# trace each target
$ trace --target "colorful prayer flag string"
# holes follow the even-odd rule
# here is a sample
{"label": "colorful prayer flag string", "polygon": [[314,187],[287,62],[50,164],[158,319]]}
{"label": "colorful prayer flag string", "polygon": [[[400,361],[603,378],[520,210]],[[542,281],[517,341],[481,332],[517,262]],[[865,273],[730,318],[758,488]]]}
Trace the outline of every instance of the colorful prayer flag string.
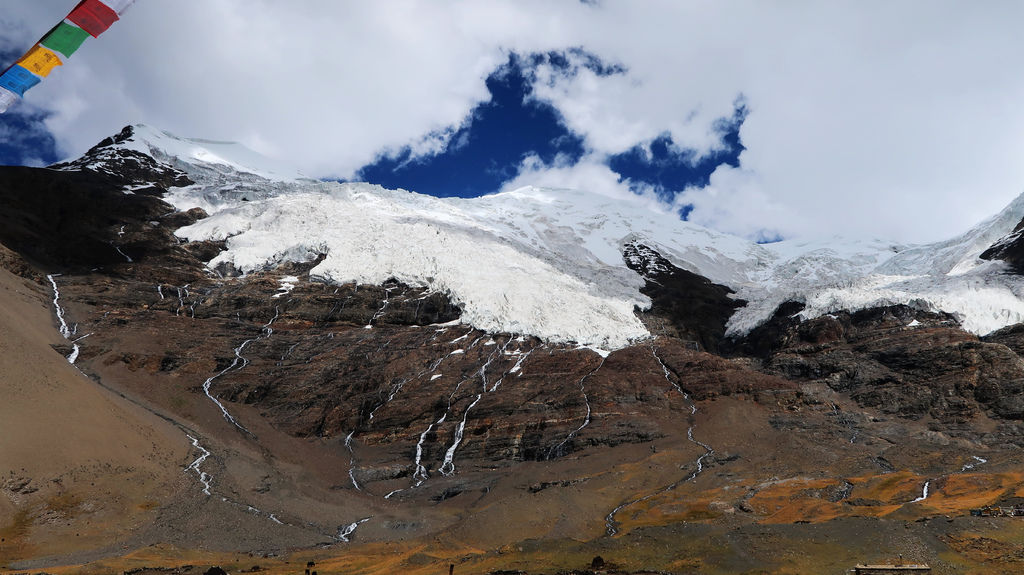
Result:
{"label": "colorful prayer flag string", "polygon": [[76,51],[89,36],[96,37],[106,31],[136,0],[81,0],[72,10],[64,20],[51,29],[20,58],[0,75],[0,113],[3,113],[30,89],[51,73],[54,68],[64,63],[61,57],[68,58]]}

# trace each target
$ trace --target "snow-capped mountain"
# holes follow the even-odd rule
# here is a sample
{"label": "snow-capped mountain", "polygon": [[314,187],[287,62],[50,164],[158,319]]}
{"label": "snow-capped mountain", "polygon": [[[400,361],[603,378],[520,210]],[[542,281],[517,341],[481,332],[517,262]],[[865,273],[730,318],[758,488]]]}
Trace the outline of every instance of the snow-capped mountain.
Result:
{"label": "snow-capped mountain", "polygon": [[849,242],[839,238],[819,242],[787,241],[762,245],[698,226],[633,198],[610,198],[586,191],[528,188],[472,199],[438,198],[361,183],[312,182],[238,145],[181,138],[140,125],[132,135],[107,148],[106,154],[122,149],[145,153],[188,174],[194,185],[176,189],[165,198],[181,210],[202,206],[211,216],[176,232],[188,240],[226,240],[227,250],[209,262],[210,268],[247,273],[287,261],[323,260],[312,269],[312,276],[326,281],[380,284],[389,279],[446,293],[464,309],[463,321],[484,330],[534,335],[547,340],[614,349],[650,335],[632,311],[651,303],[640,291],[645,281],[624,264],[622,246],[635,241],[655,249],[675,265],[732,288],[747,303],[728,323],[730,334],[743,334],[765,320],[787,299],[805,303],[801,317],[808,319],[832,312],[903,303],[951,313],[970,331],[981,334],[1024,320],[1024,281],[1007,273],[1004,263],[979,259],[981,252],[1014,229],[1024,216],[1024,199],[1018,199],[994,218],[951,240],[928,245],[902,246],[883,241]]}
{"label": "snow-capped mountain", "polygon": [[[346,570],[362,542],[409,550],[389,563],[396,571],[434,573],[456,560],[467,569],[488,573],[523,566],[515,549],[574,547],[615,557],[664,557],[644,568],[733,572],[739,563],[696,561],[676,552],[709,537],[751,550],[744,571],[779,567],[779,557],[806,556],[806,540],[843,540],[850,563],[878,549],[877,532],[912,534],[931,561],[956,555],[951,545],[993,519],[969,516],[978,505],[1015,505],[1024,433],[1024,323],[978,337],[956,323],[980,333],[1019,320],[1022,198],[985,224],[946,242],[914,246],[835,240],[760,245],[690,224],[634,198],[610,198],[582,191],[529,188],[473,199],[441,199],[370,185],[309,181],[234,145],[188,140],[142,126],[125,129],[76,160],[48,168],[2,167],[0,175],[0,312],[0,347],[11,348],[0,419],[15,422],[0,500],[31,520],[23,534],[9,530],[6,549],[34,550],[11,568],[40,568],[39,556],[62,562],[71,543],[90,557],[114,547],[231,550],[232,556],[313,548],[326,569]],[[69,405],[64,395],[99,384],[128,411]],[[822,564],[785,564],[787,573],[839,570],[831,549]],[[471,553],[424,564],[423,548],[438,545]],[[748,544],[786,522],[770,547]],[[54,523],[54,501],[81,502]],[[946,571],[990,562],[959,555]],[[919,521],[939,514],[963,516],[952,522]],[[136,553],[123,568],[140,569]]]}

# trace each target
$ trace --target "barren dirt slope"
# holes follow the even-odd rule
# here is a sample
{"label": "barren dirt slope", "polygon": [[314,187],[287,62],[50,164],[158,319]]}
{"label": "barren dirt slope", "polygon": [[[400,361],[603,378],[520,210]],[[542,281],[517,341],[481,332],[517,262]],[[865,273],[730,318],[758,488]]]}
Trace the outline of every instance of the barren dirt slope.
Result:
{"label": "barren dirt slope", "polygon": [[97,549],[122,540],[136,528],[150,520],[163,499],[177,491],[183,482],[182,463],[188,456],[188,444],[181,430],[94,384],[67,361],[50,344],[66,344],[55,329],[48,289],[0,268],[0,472],[0,566],[27,556],[63,554],[85,548]]}

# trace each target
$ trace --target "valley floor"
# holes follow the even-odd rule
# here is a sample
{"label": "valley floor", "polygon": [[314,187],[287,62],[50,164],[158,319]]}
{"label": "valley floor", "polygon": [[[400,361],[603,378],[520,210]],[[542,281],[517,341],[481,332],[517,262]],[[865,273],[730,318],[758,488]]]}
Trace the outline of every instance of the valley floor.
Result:
{"label": "valley floor", "polygon": [[[2,272],[4,388],[4,438],[4,491],[2,561],[14,573],[203,573],[214,564],[230,572],[301,573],[310,560],[318,573],[442,573],[452,564],[456,573],[586,571],[598,555],[612,572],[731,573],[842,573],[856,564],[902,557],[931,564],[935,573],[1005,573],[1024,557],[1024,519],[970,517],[968,509],[1024,497],[1024,473],[1019,450],[986,447],[930,430],[927,420],[914,421],[867,411],[825,386],[809,384],[795,390],[765,390],[693,400],[679,393],[670,370],[688,352],[666,348],[645,370],[639,389],[668,398],[666,408],[646,414],[657,431],[649,440],[614,445],[589,442],[621,424],[629,405],[609,400],[599,378],[591,381],[592,425],[578,430],[583,443],[561,458],[489,467],[485,460],[463,461],[453,477],[435,473],[419,491],[382,498],[396,481],[365,476],[360,491],[348,482],[349,454],[340,438],[299,438],[279,433],[246,404],[226,404],[250,432],[241,434],[201,391],[202,373],[216,373],[216,364],[174,372],[189,383],[160,379],[160,370],[146,368],[146,338],[132,338],[133,330],[149,330],[140,320],[123,323],[116,348],[129,363],[94,354],[104,341],[99,332],[82,341],[82,358],[115,393],[87,378],[51,347],[68,351],[53,329],[52,303],[44,286]],[[210,474],[212,495],[206,495],[193,465],[206,449],[213,454],[198,467]],[[357,452],[363,460],[389,459],[388,450],[363,444]],[[339,529],[366,516],[371,518],[341,542]],[[67,296],[76,293],[74,278],[58,278]],[[85,317],[82,306],[67,302],[70,317]],[[160,321],[192,321],[166,311]],[[600,364],[614,370],[617,353]],[[167,337],[153,353],[165,354]]]}

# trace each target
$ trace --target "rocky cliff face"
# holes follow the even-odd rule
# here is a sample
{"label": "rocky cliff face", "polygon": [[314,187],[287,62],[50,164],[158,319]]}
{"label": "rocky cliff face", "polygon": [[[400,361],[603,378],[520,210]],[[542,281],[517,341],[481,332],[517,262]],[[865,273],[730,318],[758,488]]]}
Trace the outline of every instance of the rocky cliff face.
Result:
{"label": "rocky cliff face", "polygon": [[885,413],[914,418],[929,416],[942,425],[956,426],[969,423],[977,415],[984,412],[998,419],[1018,420],[1021,416],[1019,404],[1024,380],[1024,364],[1016,352],[999,342],[1000,335],[981,340],[960,330],[953,317],[903,306],[893,306],[850,313],[845,312],[801,323],[790,323],[773,334],[780,346],[766,358],[765,369],[794,381],[819,381],[839,392],[847,393],[862,406],[875,408]]}
{"label": "rocky cliff face", "polygon": [[1024,231],[1024,221],[1022,221],[1011,232],[994,243],[980,255],[981,258],[987,260],[999,260],[1004,261],[1010,266],[1014,273],[1021,274],[1024,270],[1024,237],[1021,236]]}
{"label": "rocky cliff face", "polygon": [[[269,549],[362,537],[383,542],[446,533],[496,547],[531,537],[598,537],[686,522],[757,529],[774,518],[819,523],[842,517],[909,516],[921,507],[902,508],[921,492],[919,483],[940,475],[951,487],[934,499],[955,510],[954,480],[981,460],[1004,474],[1015,468],[1024,439],[1024,338],[1015,326],[980,339],[960,329],[955,317],[910,306],[876,308],[800,321],[798,302],[781,305],[772,319],[740,339],[726,339],[726,321],[743,304],[730,289],[675,266],[650,246],[635,242],[623,246],[624,262],[644,279],[651,309],[636,312],[656,337],[609,353],[507,333],[487,333],[459,323],[462,310],[443,294],[388,281],[380,285],[330,284],[309,280],[314,261],[229,278],[205,267],[224,243],[178,241],[173,231],[204,217],[204,211],[177,212],[160,198],[164,189],[189,183],[187,175],[142,153],[117,151],[102,142],[83,159],[51,169],[0,168],[0,242],[14,251],[0,265],[45,284],[43,273],[56,273],[61,307],[75,334],[58,352],[80,348],[75,364],[89,376],[187,430],[194,457],[176,462],[195,482],[137,542],[170,541],[187,546],[210,540],[219,548]],[[228,509],[247,527],[229,534],[203,523]],[[788,491],[782,485],[802,485],[810,477],[821,484]],[[993,503],[1010,492],[988,490]]]}

